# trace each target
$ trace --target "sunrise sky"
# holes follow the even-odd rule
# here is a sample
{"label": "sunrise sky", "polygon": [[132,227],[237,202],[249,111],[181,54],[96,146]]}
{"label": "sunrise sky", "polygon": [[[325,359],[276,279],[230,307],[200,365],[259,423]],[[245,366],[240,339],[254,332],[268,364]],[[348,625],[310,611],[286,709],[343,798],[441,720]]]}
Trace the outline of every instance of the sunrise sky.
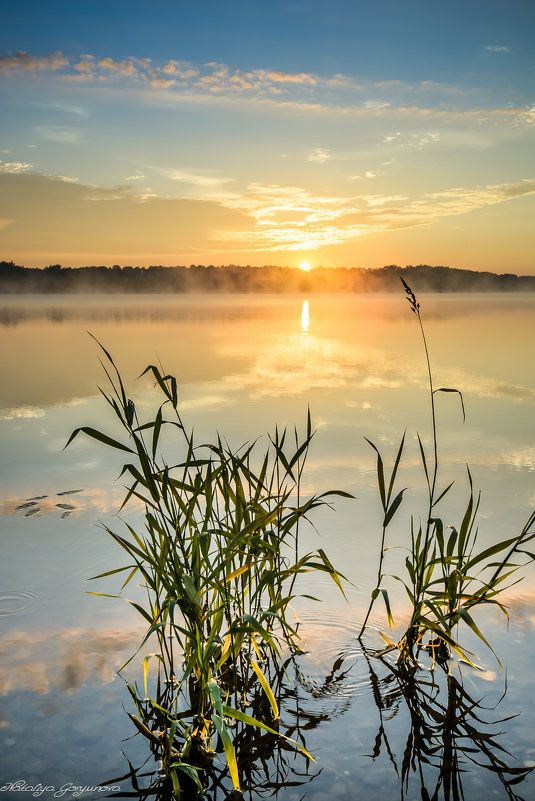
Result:
{"label": "sunrise sky", "polygon": [[226,0],[127,0],[26,0],[3,10],[0,31],[0,257],[28,266],[106,264],[263,264],[364,267],[426,263],[500,272],[535,273],[535,3],[531,0],[451,0],[441,3],[416,0]]}

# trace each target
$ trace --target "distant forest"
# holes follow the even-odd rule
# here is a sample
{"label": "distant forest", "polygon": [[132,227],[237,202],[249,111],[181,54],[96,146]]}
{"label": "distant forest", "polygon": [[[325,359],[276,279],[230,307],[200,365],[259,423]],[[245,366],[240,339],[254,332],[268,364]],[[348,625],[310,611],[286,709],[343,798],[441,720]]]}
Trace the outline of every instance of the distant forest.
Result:
{"label": "distant forest", "polygon": [[198,292],[225,293],[363,293],[399,291],[399,278],[403,277],[416,292],[494,292],[535,291],[535,276],[519,276],[512,274],[499,274],[438,266],[419,265],[402,267],[391,265],[376,269],[356,268],[329,268],[319,267],[307,272],[294,268],[271,266],[256,267],[230,265],[226,266],[198,265],[166,267],[162,266],[139,267],[125,266],[90,266],[79,268],[63,267],[57,263],[41,269],[24,267],[3,260],[0,264],[0,293],[175,293]]}

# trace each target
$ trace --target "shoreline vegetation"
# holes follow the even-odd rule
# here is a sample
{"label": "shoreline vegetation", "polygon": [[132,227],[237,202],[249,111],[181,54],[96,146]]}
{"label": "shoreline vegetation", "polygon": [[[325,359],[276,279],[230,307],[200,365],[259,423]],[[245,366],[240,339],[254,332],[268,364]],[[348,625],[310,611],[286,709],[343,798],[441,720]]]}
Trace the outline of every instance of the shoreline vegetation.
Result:
{"label": "shoreline vegetation", "polygon": [[308,272],[295,268],[268,265],[263,267],[230,265],[222,266],[207,265],[134,267],[114,265],[110,266],[64,267],[59,264],[50,265],[44,268],[27,268],[8,261],[0,261],[0,294],[20,294],[39,293],[50,294],[89,293],[181,293],[196,292],[219,293],[369,293],[398,292],[400,278],[409,283],[417,293],[474,292],[506,292],[535,291],[535,276],[521,276],[429,265],[406,266],[390,265],[380,268],[332,268],[318,267]]}

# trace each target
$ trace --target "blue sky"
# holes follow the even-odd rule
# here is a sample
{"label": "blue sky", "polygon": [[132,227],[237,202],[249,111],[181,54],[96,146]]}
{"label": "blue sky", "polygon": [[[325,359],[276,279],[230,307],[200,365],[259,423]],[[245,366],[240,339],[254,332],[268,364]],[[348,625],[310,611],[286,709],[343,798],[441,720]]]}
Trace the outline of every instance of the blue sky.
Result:
{"label": "blue sky", "polygon": [[75,266],[88,263],[267,263],[339,266],[379,266],[389,263],[437,263],[503,272],[534,272],[535,150],[535,4],[531,2],[376,2],[146,2],[25,2],[4,12],[0,41],[0,247],[0,257],[38,266],[54,261]]}

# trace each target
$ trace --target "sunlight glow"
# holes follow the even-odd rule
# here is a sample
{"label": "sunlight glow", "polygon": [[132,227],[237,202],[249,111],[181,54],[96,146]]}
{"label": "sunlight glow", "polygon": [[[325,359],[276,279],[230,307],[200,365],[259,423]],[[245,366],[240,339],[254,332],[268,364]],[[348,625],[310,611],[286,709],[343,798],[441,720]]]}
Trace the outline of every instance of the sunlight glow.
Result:
{"label": "sunlight glow", "polygon": [[302,305],[301,324],[301,333],[308,333],[309,329],[309,300],[304,300]]}
{"label": "sunlight glow", "polygon": [[302,262],[299,266],[299,269],[308,272],[312,269],[311,268],[310,264],[306,262]]}

